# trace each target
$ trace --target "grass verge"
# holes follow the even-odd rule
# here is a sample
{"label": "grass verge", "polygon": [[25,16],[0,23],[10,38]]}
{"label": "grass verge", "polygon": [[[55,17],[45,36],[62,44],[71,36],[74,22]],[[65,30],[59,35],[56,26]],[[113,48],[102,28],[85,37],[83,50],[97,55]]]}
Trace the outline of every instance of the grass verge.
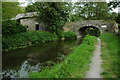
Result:
{"label": "grass verge", "polygon": [[118,40],[120,40],[117,35],[111,34],[103,34],[99,37],[102,39],[102,53],[103,65],[102,63],[103,71],[102,76],[105,78],[120,78],[120,74],[119,69],[120,65],[119,67],[120,63],[119,61],[118,58],[119,60],[119,56],[118,49],[120,51],[118,48],[119,48],[118,45],[120,45],[120,43],[118,43]]}
{"label": "grass verge", "polygon": [[84,78],[89,68],[89,64],[91,60],[93,53],[94,49],[95,51],[95,46],[97,41],[96,37],[87,35],[83,40],[80,46],[76,47],[73,48],[73,52],[67,56],[63,62],[59,64],[57,64],[53,67],[51,68],[47,68],[40,72],[34,72],[30,73],[30,77],[33,78]]}
{"label": "grass verge", "polygon": [[44,43],[52,41],[58,40],[58,39],[57,35],[49,32],[43,31],[27,31],[27,32],[16,34],[11,36],[7,38],[3,38],[2,41],[2,47],[3,51],[6,51],[14,49],[27,47],[32,45],[40,43]]}
{"label": "grass verge", "polygon": [[[25,32],[12,35],[6,38],[7,37],[3,37],[2,40],[2,47],[3,51],[6,51],[19,48],[22,48],[34,45],[34,44],[43,43],[44,43],[57,40],[60,39],[59,36],[56,35],[56,34],[44,31],[29,31]],[[69,32],[64,32],[62,33],[62,37],[66,38],[64,39],[68,39],[71,40],[76,39],[76,34],[73,32],[67,31]]]}

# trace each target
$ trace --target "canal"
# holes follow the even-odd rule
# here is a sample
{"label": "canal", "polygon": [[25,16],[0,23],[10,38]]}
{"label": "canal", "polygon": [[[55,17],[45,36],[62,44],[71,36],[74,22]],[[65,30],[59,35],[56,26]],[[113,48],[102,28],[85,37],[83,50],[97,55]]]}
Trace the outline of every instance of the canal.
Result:
{"label": "canal", "polygon": [[2,59],[2,68],[3,72],[2,73],[3,77],[28,77],[27,73],[28,74],[30,72],[36,72],[40,71],[45,68],[43,67],[49,66],[49,67],[54,65],[55,64],[60,62],[63,61],[66,56],[71,53],[72,49],[72,47],[74,47],[78,45],[79,45],[81,40],[75,40],[71,41],[60,41],[50,42],[42,44],[35,45],[30,47],[28,47],[21,49],[12,50],[7,52],[3,52]]}

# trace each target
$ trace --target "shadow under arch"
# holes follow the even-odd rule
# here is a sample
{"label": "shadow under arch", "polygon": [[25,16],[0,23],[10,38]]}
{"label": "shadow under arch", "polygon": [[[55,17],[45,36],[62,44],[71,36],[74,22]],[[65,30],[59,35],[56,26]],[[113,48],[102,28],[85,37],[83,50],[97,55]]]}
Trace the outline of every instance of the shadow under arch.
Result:
{"label": "shadow under arch", "polygon": [[83,36],[83,37],[88,34],[93,36],[97,36],[97,37],[102,33],[102,29],[98,28],[100,27],[92,26],[86,26],[79,28],[78,33],[79,31],[79,36]]}

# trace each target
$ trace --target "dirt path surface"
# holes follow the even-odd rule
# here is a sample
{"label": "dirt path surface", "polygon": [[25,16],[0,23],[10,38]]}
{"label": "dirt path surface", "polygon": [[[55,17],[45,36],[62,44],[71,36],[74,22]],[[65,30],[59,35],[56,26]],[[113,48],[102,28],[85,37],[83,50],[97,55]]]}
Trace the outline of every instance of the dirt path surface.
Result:
{"label": "dirt path surface", "polygon": [[98,40],[98,44],[97,42],[96,48],[94,52],[94,54],[92,58],[92,61],[91,62],[89,71],[87,73],[86,78],[102,78],[100,74],[102,71],[102,66],[101,68],[102,60],[100,54],[101,56],[101,42],[99,38],[97,38]]}

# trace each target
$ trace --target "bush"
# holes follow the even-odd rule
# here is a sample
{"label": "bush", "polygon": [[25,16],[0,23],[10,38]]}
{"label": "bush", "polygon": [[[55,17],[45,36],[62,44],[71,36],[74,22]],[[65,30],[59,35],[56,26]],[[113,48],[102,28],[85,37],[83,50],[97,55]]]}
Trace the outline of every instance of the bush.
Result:
{"label": "bush", "polygon": [[[47,68],[40,72],[36,72],[30,73],[30,77],[33,78],[84,78],[89,68],[89,64],[91,60],[93,53],[94,49],[95,51],[95,46],[97,41],[96,37],[91,36],[87,35],[83,40],[83,42],[80,46],[76,47],[73,48],[73,52],[67,56],[63,62],[59,64],[57,64],[52,68],[51,69]],[[91,43],[88,43],[89,42]]]}
{"label": "bush", "polygon": [[41,31],[30,31],[22,33],[14,35],[13,35],[7,38],[3,38],[2,41],[2,49],[5,50],[9,50],[18,48],[22,48],[33,45],[34,44],[40,43],[44,43],[49,41],[53,41],[58,39],[56,35],[49,32]]}
{"label": "bush", "polygon": [[61,39],[62,37],[63,30],[62,29],[58,29],[56,35],[57,33],[58,38]]}
{"label": "bush", "polygon": [[21,25],[18,21],[14,20],[5,20],[7,21],[3,21],[2,24],[2,36],[5,37],[11,36],[11,35],[23,32],[26,32],[27,28],[27,27]]}
{"label": "bush", "polygon": [[72,39],[76,39],[76,37],[77,37],[75,32],[69,31],[65,32],[62,32],[61,37],[63,37],[67,40]]}
{"label": "bush", "polygon": [[85,43],[90,45],[95,43],[93,42],[96,42],[96,37],[88,35],[86,35],[85,39],[84,37],[82,43]]}

